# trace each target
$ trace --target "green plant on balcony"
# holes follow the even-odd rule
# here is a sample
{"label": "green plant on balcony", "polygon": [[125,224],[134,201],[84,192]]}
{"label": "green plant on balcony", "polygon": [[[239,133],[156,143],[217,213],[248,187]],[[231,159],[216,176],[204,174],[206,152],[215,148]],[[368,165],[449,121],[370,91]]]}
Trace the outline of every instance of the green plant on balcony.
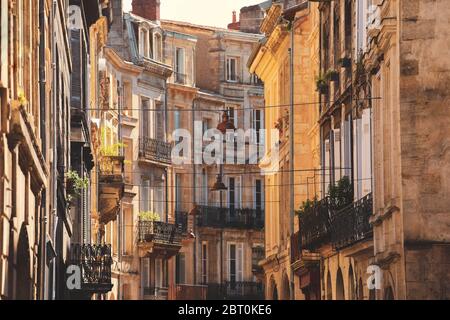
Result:
{"label": "green plant on balcony", "polygon": [[333,210],[339,210],[345,208],[353,202],[354,194],[353,184],[348,176],[344,176],[343,178],[339,180],[336,184],[329,185],[328,195],[330,200],[331,207],[332,205]]}
{"label": "green plant on balcony", "polygon": [[327,79],[324,75],[319,75],[316,79],[316,91],[320,93],[321,94],[327,94],[328,92],[329,87]]}
{"label": "green plant on balcony", "polygon": [[341,66],[343,68],[350,68],[352,64],[351,58],[347,57],[344,57],[340,59],[339,58],[338,62]]}
{"label": "green plant on balcony", "polygon": [[324,77],[326,78],[324,79],[334,82],[339,81],[339,75],[340,75],[338,71],[333,69],[329,69],[326,73]]}
{"label": "green plant on balcony", "polygon": [[295,213],[301,217],[305,215],[311,209],[315,206],[316,206],[318,201],[317,197],[316,197],[312,200],[308,199],[305,201],[304,201],[302,205],[298,211]]}
{"label": "green plant on balcony", "polygon": [[77,172],[71,170],[66,173],[66,186],[67,200],[70,204],[73,200],[73,199],[80,196],[82,191],[85,189],[89,186],[89,179],[87,178],[81,178]]}
{"label": "green plant on balcony", "polygon": [[18,101],[21,106],[26,106],[28,103],[28,99],[26,97],[25,92],[23,88],[19,88],[18,91]]}
{"label": "green plant on balcony", "polygon": [[139,220],[145,222],[159,222],[161,219],[159,214],[149,211],[146,211],[139,213]]}

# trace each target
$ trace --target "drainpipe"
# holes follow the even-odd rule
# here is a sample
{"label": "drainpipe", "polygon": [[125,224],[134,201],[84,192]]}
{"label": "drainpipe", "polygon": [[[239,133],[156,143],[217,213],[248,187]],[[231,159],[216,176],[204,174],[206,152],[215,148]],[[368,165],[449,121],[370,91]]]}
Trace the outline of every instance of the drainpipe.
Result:
{"label": "drainpipe", "polygon": [[[193,170],[192,177],[192,185],[193,189],[192,205],[194,206],[196,203],[196,187],[195,182],[196,176],[195,153],[195,109],[197,98],[194,98],[192,102],[192,132],[193,135],[191,143],[192,161]],[[193,271],[194,269],[193,277],[194,275],[193,281],[194,285],[197,285],[197,253],[198,237],[196,234],[196,221],[197,217],[195,214],[193,217],[193,232],[195,236],[194,242],[193,255]]]}
{"label": "drainpipe", "polygon": [[[57,139],[56,124],[57,102],[56,92],[54,90],[54,84],[53,82],[52,103],[53,103],[52,110],[52,127],[54,131],[53,135],[52,158],[52,176],[51,174],[53,188],[52,189],[53,194],[52,197],[52,213],[54,216],[54,220],[52,234],[56,251],[57,252],[56,246],[59,245],[56,243],[57,237],[57,227],[58,223],[57,206],[57,178],[56,174],[57,170]],[[56,54],[55,39],[55,13],[57,9],[57,2],[54,0],[52,6],[51,22],[52,42],[52,58],[53,80],[60,76],[56,74],[56,67],[55,58]],[[51,298],[56,301],[56,287],[57,285],[56,280],[57,276],[56,273],[57,261],[58,257],[53,259],[52,278],[53,278],[51,291],[52,290]]]}
{"label": "drainpipe", "polygon": [[[296,20],[291,22],[290,39],[290,43],[291,45],[289,50],[290,60],[290,111],[289,124],[290,146],[289,151],[290,157],[289,161],[290,169],[290,217],[289,230],[291,236],[294,232],[295,202],[294,198],[295,194],[294,185],[295,181],[294,176],[294,122],[294,25]],[[295,294],[294,273],[292,268],[290,268],[290,272],[291,300],[295,300]]]}
{"label": "drainpipe", "polygon": [[[42,116],[47,114],[45,112],[46,106],[46,96],[45,89],[46,85],[45,60],[45,50],[44,46],[45,40],[45,35],[44,31],[45,23],[45,11],[44,0],[39,0],[39,26],[40,34],[39,57],[39,70],[40,114],[41,117],[40,126],[43,156],[47,159],[45,151],[47,150],[46,133],[46,119]],[[47,201],[46,202],[47,188],[41,191],[40,221],[39,219],[40,227],[40,236],[39,255],[40,259],[39,264],[39,299],[45,300],[46,286],[47,285],[46,278],[46,245],[47,223],[47,217],[46,213]]]}

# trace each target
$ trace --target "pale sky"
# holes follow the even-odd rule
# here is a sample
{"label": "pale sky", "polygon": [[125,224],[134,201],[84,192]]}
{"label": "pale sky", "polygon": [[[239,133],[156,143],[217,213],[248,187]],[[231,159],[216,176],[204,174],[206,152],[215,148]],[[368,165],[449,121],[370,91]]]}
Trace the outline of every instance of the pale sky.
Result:
{"label": "pale sky", "polygon": [[[165,19],[181,21],[197,24],[211,26],[221,27],[225,28],[232,20],[232,11],[236,10],[238,18],[241,7],[257,4],[263,2],[263,0],[161,0],[161,19]],[[130,11],[131,7],[131,0],[124,0],[124,11]]]}

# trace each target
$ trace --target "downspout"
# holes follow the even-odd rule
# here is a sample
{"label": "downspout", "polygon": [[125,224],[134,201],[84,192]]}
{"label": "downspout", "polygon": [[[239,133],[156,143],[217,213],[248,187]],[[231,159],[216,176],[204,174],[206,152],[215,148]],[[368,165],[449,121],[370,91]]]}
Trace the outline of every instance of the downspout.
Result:
{"label": "downspout", "polygon": [[[39,0],[39,27],[40,33],[39,56],[39,67],[40,113],[41,120],[40,123],[40,131],[43,154],[46,159],[47,142],[46,144],[46,115],[45,111],[46,107],[46,94],[45,90],[46,86],[45,59],[45,46],[44,48],[45,38],[44,28],[45,26],[45,11],[44,0]],[[47,223],[47,217],[46,210],[47,203],[46,198],[48,189],[41,190],[40,218],[39,221],[40,228],[39,233],[40,240],[39,249],[39,273],[38,286],[39,290],[38,297],[41,300],[45,300],[46,285],[47,283],[45,278],[46,258],[46,245]]]}
{"label": "downspout", "polygon": [[[51,121],[54,134],[53,133],[52,160],[52,186],[53,184],[52,193],[53,191],[52,200],[52,213],[54,216],[54,220],[52,234],[55,245],[55,251],[57,252],[56,244],[57,232],[58,219],[57,208],[57,175],[56,177],[57,169],[57,140],[56,123],[57,101],[54,85],[52,82],[52,100],[53,104],[52,109],[52,121]],[[52,59],[53,79],[57,79],[56,68],[55,59],[56,54],[55,39],[55,13],[57,9],[57,2],[54,0],[52,6],[51,22],[52,54]],[[53,259],[52,278],[53,278],[52,285],[52,299],[56,301],[56,275],[57,259],[59,258],[57,257]]]}
{"label": "downspout", "polygon": [[[192,161],[193,170],[192,177],[192,184],[193,190],[192,205],[195,206],[196,204],[196,189],[195,182],[196,176],[195,153],[195,109],[197,98],[194,98],[192,102],[192,130],[193,138],[191,143]],[[198,238],[197,235],[194,240],[193,257],[193,271],[194,269],[193,277],[193,281],[194,285],[197,285],[197,252]],[[196,236],[196,222],[197,217],[195,214],[193,217],[193,232]]]}
{"label": "downspout", "polygon": [[[289,151],[290,157],[289,161],[290,169],[290,218],[289,229],[290,235],[294,235],[295,202],[294,197],[295,193],[294,186],[295,181],[294,176],[294,111],[294,39],[294,29],[295,20],[290,22],[290,46],[289,52],[290,58],[290,111],[289,124],[290,146]],[[290,268],[290,286],[291,300],[295,300],[295,295],[294,272],[292,268]]]}

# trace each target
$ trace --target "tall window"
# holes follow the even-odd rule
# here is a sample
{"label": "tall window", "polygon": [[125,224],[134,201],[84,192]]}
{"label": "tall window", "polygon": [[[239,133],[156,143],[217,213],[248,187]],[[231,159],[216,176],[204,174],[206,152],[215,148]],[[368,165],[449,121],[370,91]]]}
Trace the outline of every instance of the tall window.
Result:
{"label": "tall window", "polygon": [[228,282],[234,283],[243,281],[243,243],[229,243],[228,246]]}
{"label": "tall window", "polygon": [[237,58],[233,57],[227,57],[226,64],[226,80],[230,82],[237,82],[238,80],[237,70],[238,70],[237,66],[238,62]]}
{"label": "tall window", "polygon": [[123,244],[124,242],[123,253],[125,255],[131,255],[133,251],[133,212],[132,208],[124,208],[123,213],[124,218],[123,219],[124,223],[123,234]]}
{"label": "tall window", "polygon": [[203,169],[202,174],[202,203],[203,205],[207,205],[208,203],[208,174],[206,169]]}
{"label": "tall window", "polygon": [[154,212],[160,216],[161,221],[163,221],[165,205],[164,180],[163,182],[162,177],[158,177],[154,175],[155,176],[144,176],[141,178],[140,199],[140,212]]}
{"label": "tall window", "polygon": [[175,53],[175,82],[181,84],[185,84],[186,75],[185,66],[185,49],[183,48],[176,48]]}
{"label": "tall window", "polygon": [[230,214],[234,214],[235,213],[234,209],[243,207],[242,206],[241,201],[241,177],[229,177],[228,180],[228,203],[230,210]]}
{"label": "tall window", "polygon": [[153,56],[154,60],[159,61],[163,60],[162,59],[162,38],[160,33],[156,32],[154,33],[153,46]]}
{"label": "tall window", "polygon": [[176,283],[179,284],[185,284],[185,275],[186,271],[185,264],[185,254],[183,253],[181,253],[176,256]]}
{"label": "tall window", "polygon": [[256,179],[255,182],[255,209],[260,213],[263,208],[263,189],[262,180],[260,179]]}
{"label": "tall window", "polygon": [[139,32],[139,49],[140,55],[146,58],[150,58],[150,45],[149,32],[147,29],[143,28],[141,28]]}
{"label": "tall window", "polygon": [[141,120],[142,118],[141,127],[141,134],[142,138],[151,138],[153,137],[151,127],[152,129],[151,122],[151,113],[150,100],[146,98],[142,98],[141,101],[141,113],[142,115]]}
{"label": "tall window", "polygon": [[207,285],[208,281],[208,245],[206,241],[205,241],[203,242],[202,243],[202,252],[201,250],[202,257],[201,255],[202,262],[201,267],[202,265],[202,283]]}
{"label": "tall window", "polygon": [[233,107],[227,107],[229,119],[229,121],[233,123],[236,128],[238,127],[238,121],[237,108]]}

